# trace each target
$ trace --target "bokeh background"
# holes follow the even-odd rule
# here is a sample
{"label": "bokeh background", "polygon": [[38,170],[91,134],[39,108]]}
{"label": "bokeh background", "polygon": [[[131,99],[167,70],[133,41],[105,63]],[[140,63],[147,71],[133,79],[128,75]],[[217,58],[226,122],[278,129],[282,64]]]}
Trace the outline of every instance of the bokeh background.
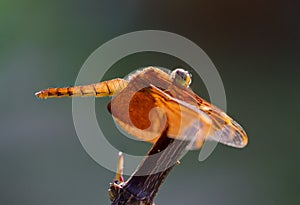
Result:
{"label": "bokeh background", "polygon": [[[213,154],[204,162],[197,162],[198,151],[189,152],[182,160],[182,164],[174,169],[162,187],[156,199],[156,204],[196,204],[215,205],[258,204],[263,205],[300,204],[299,193],[299,143],[300,85],[299,52],[299,8],[296,1],[192,1],[188,2],[178,1],[74,1],[70,0],[54,1],[16,1],[0,0],[0,90],[1,94],[0,109],[0,204],[7,205],[54,205],[83,205],[110,204],[107,195],[108,184],[115,174],[105,169],[92,160],[80,144],[73,125],[70,99],[40,100],[33,96],[35,92],[46,87],[72,85],[83,63],[94,50],[107,41],[122,34],[138,30],[151,29],[170,31],[188,38],[200,46],[210,57],[216,66],[222,78],[227,93],[228,113],[243,125],[249,136],[249,145],[241,150],[218,145]],[[158,65],[169,68],[187,65],[171,56],[155,53],[142,53],[129,56],[116,63],[104,78],[122,77],[140,67],[148,65]],[[97,99],[96,107],[99,124],[113,135],[110,142],[127,153],[146,153],[149,145],[131,143],[119,133],[106,109],[106,105],[109,99]],[[191,87],[204,98],[208,97],[205,88],[200,80],[196,80]]]}

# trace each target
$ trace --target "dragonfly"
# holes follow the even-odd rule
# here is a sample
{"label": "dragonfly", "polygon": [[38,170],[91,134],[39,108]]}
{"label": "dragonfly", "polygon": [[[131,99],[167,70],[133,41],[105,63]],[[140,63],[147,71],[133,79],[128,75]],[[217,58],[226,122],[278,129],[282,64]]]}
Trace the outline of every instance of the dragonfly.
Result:
{"label": "dragonfly", "polygon": [[[219,142],[237,148],[242,148],[246,146],[248,142],[248,138],[243,128],[223,111],[197,95],[190,87],[192,77],[190,73],[182,68],[178,68],[172,71],[152,66],[134,72],[125,79],[119,78],[88,85],[56,88],[50,88],[37,92],[36,97],[44,99],[50,98],[73,97],[102,97],[113,96],[107,107],[117,124],[126,132],[138,139],[149,142],[154,144],[143,161],[140,164],[133,175],[126,181],[124,181],[123,174],[123,156],[119,153],[119,157],[116,175],[109,189],[109,196],[113,205],[118,204],[154,204],[153,200],[159,188],[171,170],[181,157],[183,153],[187,150],[197,149],[201,148],[205,140],[210,140]],[[151,158],[154,154],[157,157]],[[144,175],[144,170],[148,172]]]}
{"label": "dragonfly", "polygon": [[125,79],[117,78],[93,84],[77,86],[56,88],[50,88],[37,92],[36,97],[44,99],[50,98],[73,97],[113,97],[107,106],[115,121],[126,132],[138,139],[151,143],[155,143],[163,133],[167,127],[167,135],[171,138],[182,140],[187,127],[189,127],[196,121],[200,123],[199,129],[195,136],[188,136],[189,143],[188,150],[197,149],[201,148],[205,140],[217,141],[226,145],[238,148],[242,148],[246,146],[248,142],[248,138],[246,133],[240,125],[223,111],[197,95],[190,87],[192,81],[192,77],[190,73],[182,68],[178,68],[172,71],[166,70],[152,66],[150,66],[135,72]]}

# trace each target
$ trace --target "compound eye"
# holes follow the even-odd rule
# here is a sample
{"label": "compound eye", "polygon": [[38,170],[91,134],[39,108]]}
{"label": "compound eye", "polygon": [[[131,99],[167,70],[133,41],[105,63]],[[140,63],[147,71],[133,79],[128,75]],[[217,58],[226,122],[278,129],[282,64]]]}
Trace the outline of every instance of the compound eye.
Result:
{"label": "compound eye", "polygon": [[183,86],[188,87],[191,83],[191,74],[187,71],[183,69],[179,68],[178,68],[173,71],[172,71],[171,75],[171,79],[175,82]]}

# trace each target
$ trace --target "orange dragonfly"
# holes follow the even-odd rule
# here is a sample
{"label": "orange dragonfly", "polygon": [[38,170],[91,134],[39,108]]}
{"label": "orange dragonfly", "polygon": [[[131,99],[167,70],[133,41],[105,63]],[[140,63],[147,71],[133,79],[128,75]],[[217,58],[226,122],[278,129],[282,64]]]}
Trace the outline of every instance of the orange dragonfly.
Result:
{"label": "orange dragonfly", "polygon": [[201,126],[195,136],[190,136],[191,143],[188,149],[199,149],[203,144],[204,140],[214,140],[233,147],[241,148],[247,145],[248,139],[246,134],[242,127],[225,113],[221,110],[200,97],[189,88],[191,81],[191,75],[185,70],[178,68],[171,72],[166,72],[156,67],[148,67],[141,70],[137,71],[126,79],[118,78],[106,81],[88,85],[60,88],[49,88],[36,93],[37,98],[53,98],[66,97],[89,96],[99,97],[114,96],[108,105],[108,109],[111,113],[115,121],[127,132],[137,138],[154,144],[168,126],[167,133],[168,137],[177,139],[184,136],[184,130],[191,125],[192,122],[198,121]]}

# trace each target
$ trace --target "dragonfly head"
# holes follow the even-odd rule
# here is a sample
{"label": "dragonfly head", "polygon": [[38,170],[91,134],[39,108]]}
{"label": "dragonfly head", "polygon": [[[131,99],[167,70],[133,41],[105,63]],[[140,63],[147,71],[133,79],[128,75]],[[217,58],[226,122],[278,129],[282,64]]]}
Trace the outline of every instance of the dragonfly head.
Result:
{"label": "dragonfly head", "polygon": [[192,79],[190,78],[192,77],[190,73],[187,71],[183,69],[179,68],[176,69],[171,72],[171,79],[175,82],[183,86],[188,87],[191,83]]}

